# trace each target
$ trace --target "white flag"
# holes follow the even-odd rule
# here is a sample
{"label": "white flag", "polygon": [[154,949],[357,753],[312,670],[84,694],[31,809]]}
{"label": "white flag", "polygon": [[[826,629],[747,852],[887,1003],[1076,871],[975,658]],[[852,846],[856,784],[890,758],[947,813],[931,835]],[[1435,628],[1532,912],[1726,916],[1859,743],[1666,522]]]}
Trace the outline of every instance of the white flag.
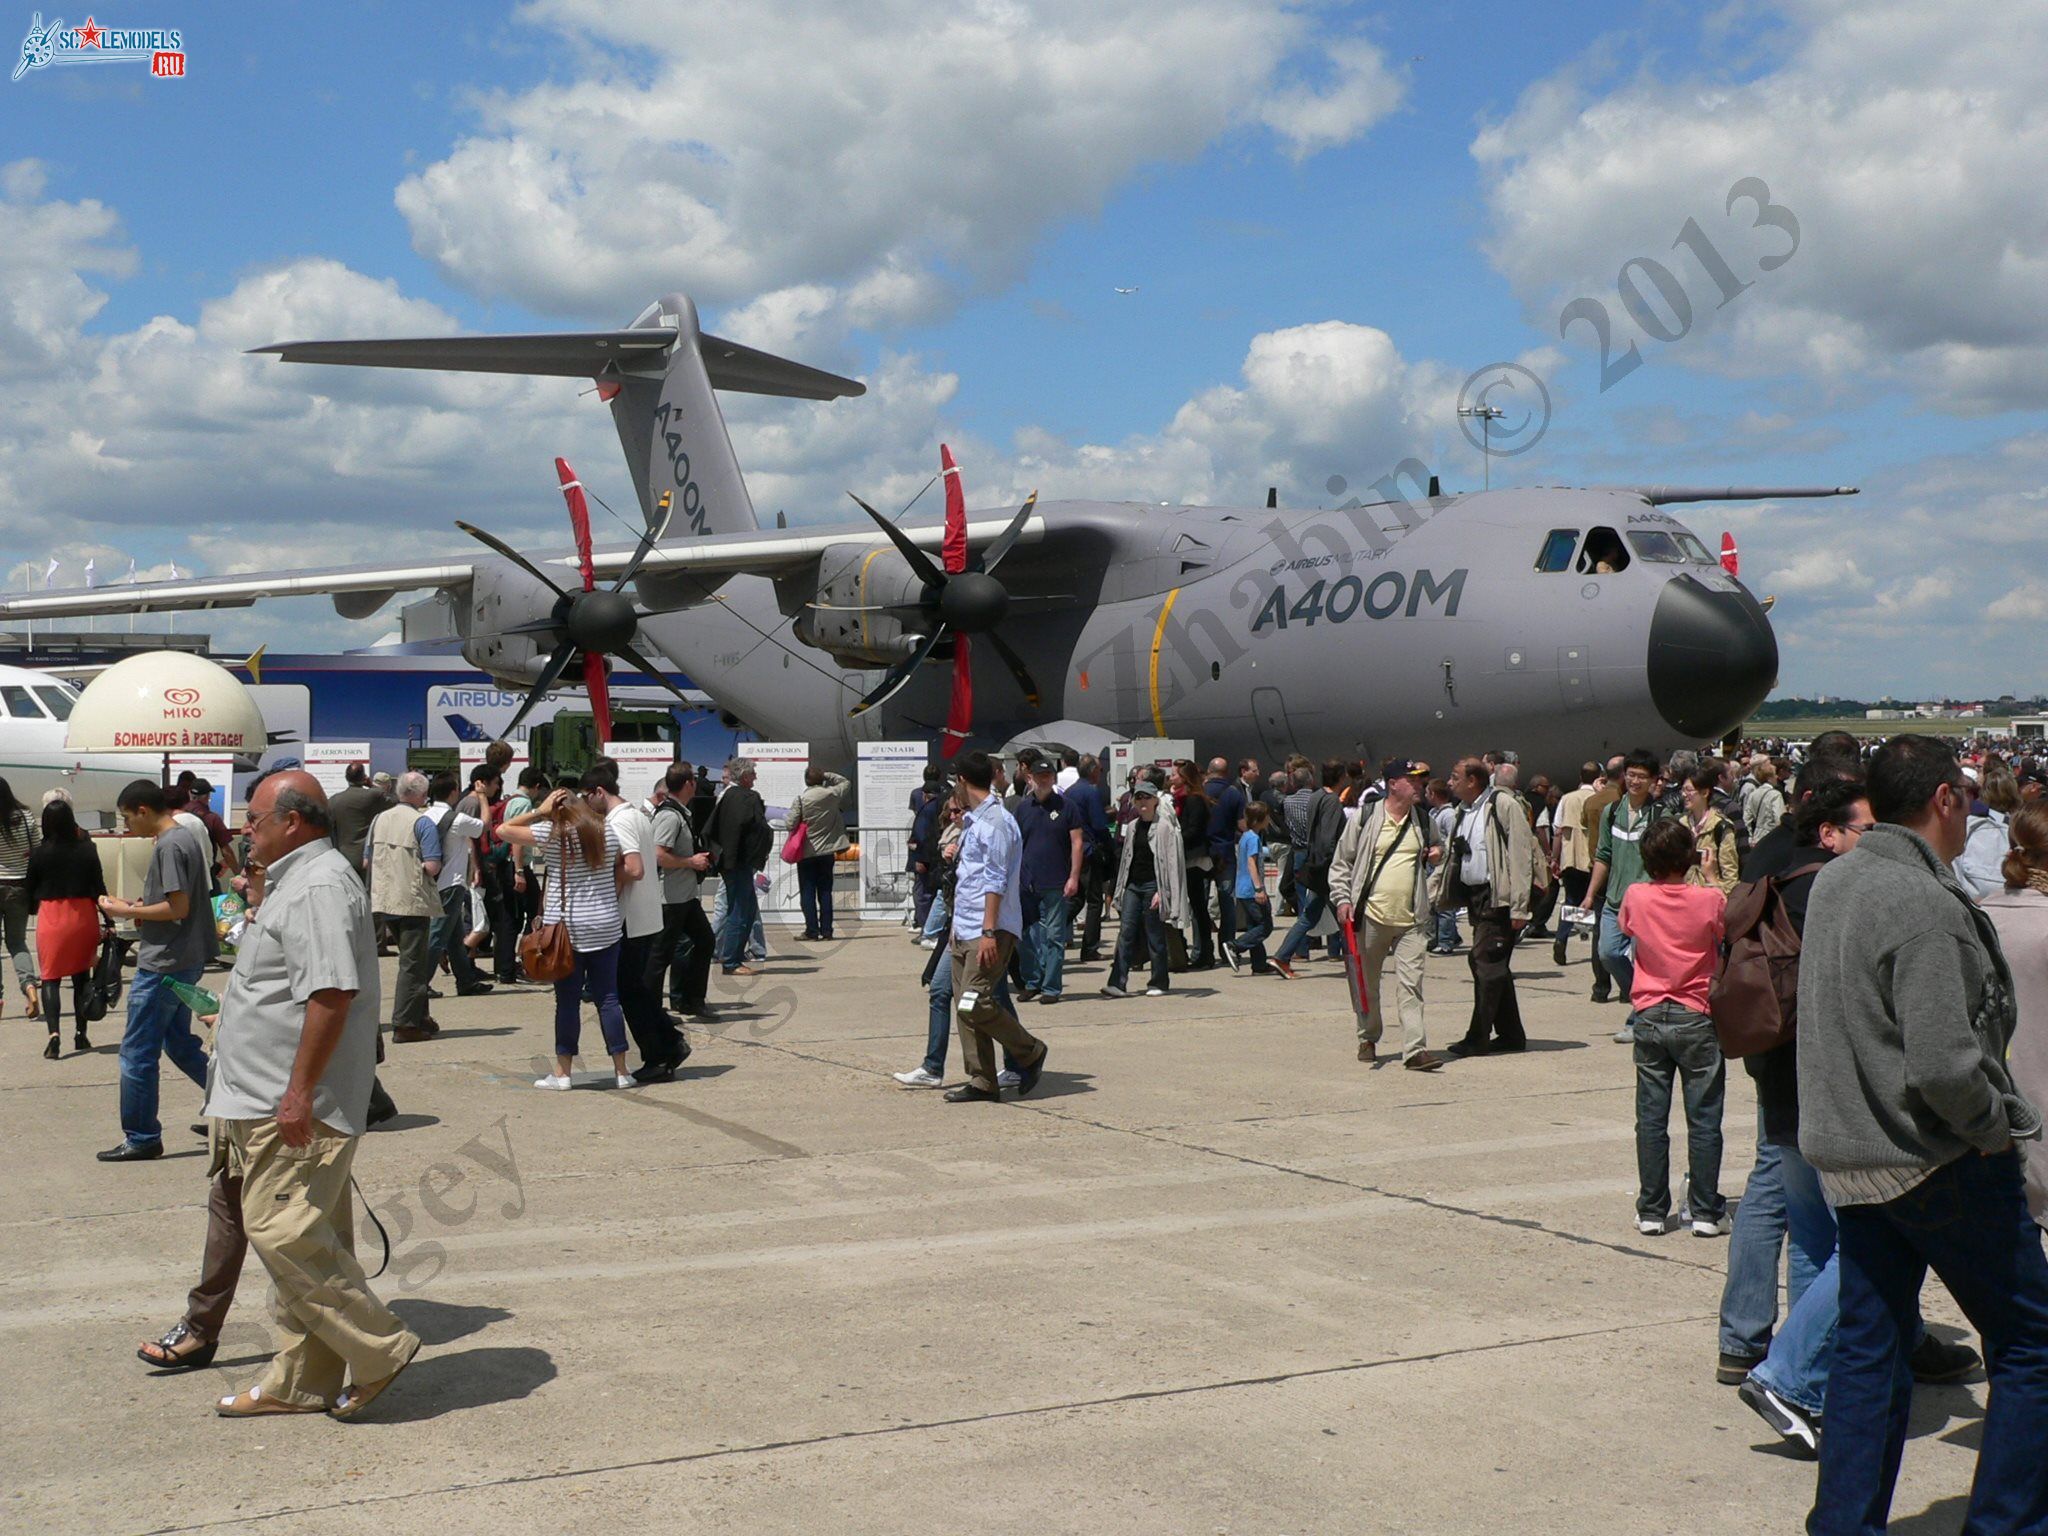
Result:
{"label": "white flag", "polygon": [[180,574],[174,560],[170,564],[170,577],[173,581],[179,579]]}
{"label": "white flag", "polygon": [[85,586],[89,589],[94,586],[94,576],[96,565],[96,558],[89,558],[85,566]]}
{"label": "white flag", "polygon": [[46,589],[52,587],[54,576],[60,567],[61,562],[55,558],[50,558],[44,576],[43,583]]}
{"label": "white flag", "polygon": [[135,559],[131,558],[127,578],[129,584],[134,584],[136,577],[136,563]]}

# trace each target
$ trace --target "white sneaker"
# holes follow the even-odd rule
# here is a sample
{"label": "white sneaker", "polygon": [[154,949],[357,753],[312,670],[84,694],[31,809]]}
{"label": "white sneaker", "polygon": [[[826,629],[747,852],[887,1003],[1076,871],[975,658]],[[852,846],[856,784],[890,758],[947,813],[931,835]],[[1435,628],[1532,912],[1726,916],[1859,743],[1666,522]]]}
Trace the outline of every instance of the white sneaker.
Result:
{"label": "white sneaker", "polygon": [[917,1088],[938,1088],[943,1086],[943,1079],[931,1073],[921,1066],[908,1072],[893,1073],[892,1078],[903,1086]]}
{"label": "white sneaker", "polygon": [[1015,1071],[1006,1069],[998,1073],[998,1087],[1004,1089],[1013,1089],[1021,1085],[1021,1075]]}
{"label": "white sneaker", "polygon": [[572,1087],[572,1080],[570,1076],[557,1074],[549,1074],[536,1080],[533,1085],[536,1089],[565,1091]]}
{"label": "white sneaker", "polygon": [[1159,997],[1167,995],[1167,989],[1163,987],[1151,986],[1147,988],[1145,995],[1149,997]]}
{"label": "white sneaker", "polygon": [[917,942],[917,946],[924,949],[931,950],[938,948],[938,940],[935,938],[920,938]]}
{"label": "white sneaker", "polygon": [[1239,974],[1244,960],[1235,944],[1226,942],[1220,946],[1224,956],[1233,974]]}
{"label": "white sneaker", "polygon": [[1691,1231],[1694,1236],[1703,1238],[1729,1235],[1731,1231],[1731,1222],[1725,1214],[1715,1219],[1696,1219],[1691,1222]]}
{"label": "white sneaker", "polygon": [[1636,1228],[1640,1234],[1650,1236],[1661,1236],[1666,1234],[1666,1224],[1663,1220],[1638,1216],[1636,1220]]}
{"label": "white sneaker", "polygon": [[1099,991],[1102,996],[1121,1000],[1129,995],[1126,989],[1112,984],[1105,984]]}
{"label": "white sneaker", "polygon": [[615,1087],[623,1090],[637,1086],[636,1082],[630,1075],[618,1072],[615,1076]]}

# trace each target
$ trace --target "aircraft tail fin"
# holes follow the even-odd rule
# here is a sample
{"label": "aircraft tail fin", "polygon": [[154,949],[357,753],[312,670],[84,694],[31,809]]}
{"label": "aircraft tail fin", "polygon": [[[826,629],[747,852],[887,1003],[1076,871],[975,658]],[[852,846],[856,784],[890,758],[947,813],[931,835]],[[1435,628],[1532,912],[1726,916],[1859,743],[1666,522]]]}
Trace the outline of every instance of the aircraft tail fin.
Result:
{"label": "aircraft tail fin", "polygon": [[794,398],[827,399],[864,394],[862,383],[700,332],[696,307],[686,295],[670,294],[655,302],[625,329],[600,332],[293,342],[252,349],[294,362],[590,378],[610,407],[646,523],[653,527],[661,494],[672,491],[676,515],[671,528],[681,537],[752,530],[758,525],[714,391],[727,390]]}

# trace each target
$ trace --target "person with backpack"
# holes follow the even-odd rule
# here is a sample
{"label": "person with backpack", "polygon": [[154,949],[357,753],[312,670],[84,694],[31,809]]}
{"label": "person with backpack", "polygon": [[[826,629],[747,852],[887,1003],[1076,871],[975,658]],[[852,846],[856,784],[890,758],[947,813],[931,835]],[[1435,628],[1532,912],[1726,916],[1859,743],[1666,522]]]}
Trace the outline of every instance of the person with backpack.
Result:
{"label": "person with backpack", "polygon": [[1726,896],[1739,883],[1740,853],[1736,828],[1715,806],[1713,797],[1720,787],[1721,770],[1718,764],[1697,767],[1680,786],[1684,813],[1698,849],[1698,862],[1688,876],[1690,883],[1719,890]]}
{"label": "person with backpack", "polygon": [[2007,889],[2002,866],[2010,847],[2008,827],[2011,816],[2023,806],[2018,780],[2010,768],[1994,759],[1987,762],[1981,772],[1979,792],[1985,810],[1969,818],[1964,852],[1954,863],[1955,874],[1966,889],[1982,901]]}
{"label": "person with backpack", "polygon": [[[1712,996],[1717,1028],[1732,1054],[1767,1040],[1779,1042],[1741,1058],[1756,1084],[1762,1133],[1776,1148],[1794,1262],[1788,1266],[1787,1321],[1738,1389],[1743,1401],[1808,1456],[1816,1448],[1838,1313],[1836,1226],[1813,1169],[1799,1154],[1796,1017],[1799,953],[1814,880],[1824,866],[1851,849],[1874,824],[1865,787],[1859,780],[1827,783],[1803,801],[1795,814],[1795,852],[1791,865],[1780,875],[1744,884],[1730,900],[1727,953]],[[1959,1380],[1979,1364],[1975,1350],[1935,1340],[1923,1331],[1910,1361],[1916,1380],[1929,1383]]]}
{"label": "person with backpack", "polygon": [[1668,1229],[1670,1158],[1668,1125],[1674,1081],[1682,1084],[1687,1123],[1688,1179],[1680,1219],[1700,1238],[1727,1234],[1726,1202],[1719,1189],[1725,1066],[1708,1010],[1708,989],[1722,937],[1726,898],[1720,890],[1690,882],[1698,860],[1692,831],[1682,818],[1665,817],[1649,824],[1640,846],[1644,878],[1630,885],[1617,915],[1618,930],[1632,941],[1631,992],[1636,1078],[1636,1136],[1639,1185],[1635,1224],[1642,1235],[1662,1236]]}

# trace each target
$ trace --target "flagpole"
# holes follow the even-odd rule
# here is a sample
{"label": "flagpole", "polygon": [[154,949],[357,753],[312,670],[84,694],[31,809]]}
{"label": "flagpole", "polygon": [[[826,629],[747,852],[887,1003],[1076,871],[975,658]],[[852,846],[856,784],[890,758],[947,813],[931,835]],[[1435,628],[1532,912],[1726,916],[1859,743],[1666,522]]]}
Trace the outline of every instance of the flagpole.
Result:
{"label": "flagpole", "polygon": [[[25,619],[26,645],[25,660],[32,657],[33,647],[33,619]],[[33,596],[33,579],[32,568],[24,565],[24,579],[25,591]]]}

